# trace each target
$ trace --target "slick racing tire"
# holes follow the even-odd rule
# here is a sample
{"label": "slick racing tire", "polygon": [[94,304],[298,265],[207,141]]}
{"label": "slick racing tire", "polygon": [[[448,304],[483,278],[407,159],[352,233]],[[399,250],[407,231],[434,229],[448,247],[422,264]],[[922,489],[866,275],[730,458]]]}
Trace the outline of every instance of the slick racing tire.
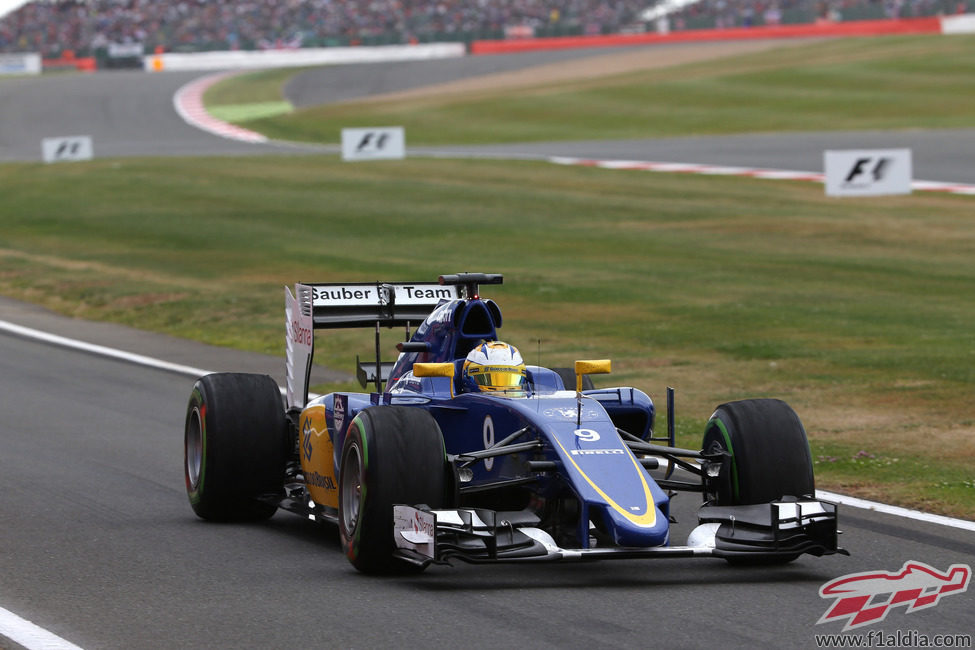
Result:
{"label": "slick racing tire", "polygon": [[[559,375],[563,383],[564,389],[574,391],[576,388],[576,377],[574,368],[560,367],[550,369],[554,372]],[[594,389],[593,381],[589,375],[582,375],[582,391]]]}
{"label": "slick racing tire", "polygon": [[257,501],[258,495],[282,489],[286,457],[286,421],[279,389],[275,381],[267,375],[232,373],[218,373],[203,376],[194,385],[187,409],[184,438],[184,472],[187,495],[195,513],[203,519],[218,521],[253,521],[269,518],[276,510],[275,506]]}
{"label": "slick racing tire", "polygon": [[[703,446],[704,452],[714,452],[719,448],[729,454],[728,462],[723,466],[717,487],[717,505],[742,505],[768,503],[784,497],[812,497],[815,492],[812,459],[805,431],[798,416],[789,405],[782,401],[773,399],[757,399],[727,403],[718,407],[707,423]],[[770,565],[785,564],[796,559],[799,554],[742,556],[725,558],[730,565]]]}
{"label": "slick racing tire", "polygon": [[446,462],[443,438],[438,424],[429,413],[419,408],[399,406],[379,406],[365,409],[351,423],[342,448],[339,487],[339,524],[342,547],[347,557],[356,569],[365,573],[399,573],[422,570],[422,568],[394,558],[393,504],[415,505],[424,504],[435,509],[444,506],[446,482]]}
{"label": "slick racing tire", "polygon": [[805,431],[799,418],[790,406],[783,401],[772,399],[756,399],[727,403],[718,407],[707,423],[702,448],[706,453],[713,451],[716,446],[729,454],[728,463],[722,468],[717,487],[717,505],[742,505],[768,503],[783,497],[812,497],[814,493],[813,463]]}

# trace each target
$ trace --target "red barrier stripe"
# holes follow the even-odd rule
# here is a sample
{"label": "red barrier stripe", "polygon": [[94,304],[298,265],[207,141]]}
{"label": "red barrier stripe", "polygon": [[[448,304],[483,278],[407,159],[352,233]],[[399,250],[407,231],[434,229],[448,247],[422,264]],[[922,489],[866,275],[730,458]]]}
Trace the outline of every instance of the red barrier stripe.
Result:
{"label": "red barrier stripe", "polygon": [[95,57],[84,57],[80,58],[70,57],[63,57],[56,59],[43,59],[42,64],[43,68],[51,69],[64,68],[74,68],[80,71],[86,71],[90,72],[95,71],[97,67]]}
{"label": "red barrier stripe", "polygon": [[910,34],[941,33],[941,22],[937,16],[900,19],[839,22],[792,25],[773,25],[719,29],[678,31],[667,34],[656,33],[516,39],[500,41],[492,40],[472,41],[469,52],[475,55],[592,47],[613,47],[635,45],[701,41],[854,36],[871,36],[889,34]]}

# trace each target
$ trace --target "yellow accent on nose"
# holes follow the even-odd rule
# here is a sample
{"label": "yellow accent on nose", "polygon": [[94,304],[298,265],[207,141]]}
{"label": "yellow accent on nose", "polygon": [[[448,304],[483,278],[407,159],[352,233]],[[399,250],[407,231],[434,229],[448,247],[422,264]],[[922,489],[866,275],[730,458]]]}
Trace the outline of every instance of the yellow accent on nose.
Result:
{"label": "yellow accent on nose", "polygon": [[572,457],[559,440],[555,437],[555,441],[564,453],[566,458],[582,477],[604,500],[608,505],[631,522],[642,527],[653,527],[656,523],[656,508],[652,493],[644,475],[644,470],[633,455],[629,453],[630,459],[637,474],[640,479],[646,504],[644,514],[636,515],[629,511],[614,500],[591,479]]}

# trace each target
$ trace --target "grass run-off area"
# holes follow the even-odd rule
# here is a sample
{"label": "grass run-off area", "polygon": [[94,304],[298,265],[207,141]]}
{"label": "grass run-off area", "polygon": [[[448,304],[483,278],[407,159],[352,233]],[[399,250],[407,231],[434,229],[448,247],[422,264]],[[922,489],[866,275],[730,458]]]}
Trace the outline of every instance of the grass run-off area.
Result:
{"label": "grass run-off area", "polygon": [[[216,344],[283,355],[283,286],[298,281],[432,281],[441,273],[465,271],[501,272],[506,283],[483,291],[504,309],[503,337],[521,348],[530,362],[563,366],[578,358],[612,358],[614,375],[597,377],[597,385],[637,385],[662,402],[666,385],[676,387],[679,444],[694,448],[715,405],[740,397],[778,396],[793,405],[809,430],[819,487],[975,519],[975,415],[971,412],[975,375],[975,212],[972,197],[927,194],[873,199],[829,200],[820,184],[614,171],[526,162],[416,159],[346,165],[331,157],[270,156],[233,159],[127,159],[58,165],[0,164],[0,292],[82,318],[112,321]],[[355,352],[370,355],[371,332],[327,331],[319,337],[318,361],[351,374]],[[383,340],[390,359],[403,333],[391,330]]]}
{"label": "grass run-off area", "polygon": [[[361,101],[288,111],[282,87],[299,70],[252,73],[229,79],[206,92],[207,106],[238,123],[277,139],[337,144],[342,127],[403,125],[410,145],[430,145],[652,137],[759,132],[972,127],[975,122],[975,36],[951,36],[903,36],[816,41],[797,46],[717,60],[569,82],[547,83],[542,77],[535,86],[502,92],[494,85],[483,90],[433,94],[406,99]],[[247,113],[248,105],[280,108],[269,113]]]}

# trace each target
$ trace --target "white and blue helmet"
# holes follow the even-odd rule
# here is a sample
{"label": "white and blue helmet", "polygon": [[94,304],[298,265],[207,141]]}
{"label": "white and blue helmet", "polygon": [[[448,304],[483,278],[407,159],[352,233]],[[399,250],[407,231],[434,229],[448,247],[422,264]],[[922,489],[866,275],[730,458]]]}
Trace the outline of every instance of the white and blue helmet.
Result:
{"label": "white and blue helmet", "polygon": [[468,354],[463,365],[462,374],[464,389],[470,392],[526,392],[528,387],[526,368],[521,355],[515,347],[504,342],[495,341],[481,343]]}

